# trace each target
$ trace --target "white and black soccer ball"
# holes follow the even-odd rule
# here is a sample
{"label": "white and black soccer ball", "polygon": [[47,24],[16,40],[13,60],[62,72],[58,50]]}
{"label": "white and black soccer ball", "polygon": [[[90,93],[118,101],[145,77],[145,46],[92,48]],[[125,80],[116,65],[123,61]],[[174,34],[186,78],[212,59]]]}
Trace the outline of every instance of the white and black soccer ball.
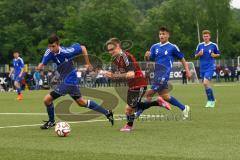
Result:
{"label": "white and black soccer ball", "polygon": [[71,128],[70,130],[70,125],[66,122],[58,122],[55,127],[55,133],[60,137],[66,137],[70,134]]}

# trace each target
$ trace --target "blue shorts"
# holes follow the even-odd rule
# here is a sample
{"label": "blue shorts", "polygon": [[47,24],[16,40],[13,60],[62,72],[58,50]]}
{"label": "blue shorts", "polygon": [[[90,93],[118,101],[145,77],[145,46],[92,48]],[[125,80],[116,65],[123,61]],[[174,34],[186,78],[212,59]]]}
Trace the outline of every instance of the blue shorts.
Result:
{"label": "blue shorts", "polygon": [[19,83],[21,83],[22,79],[22,77],[19,77],[19,75],[16,76],[15,75],[13,80]]}
{"label": "blue shorts", "polygon": [[202,80],[206,79],[210,81],[211,81],[212,77],[213,77],[214,71],[213,70],[209,70],[211,71],[200,72],[200,76]]}
{"label": "blue shorts", "polygon": [[158,84],[153,84],[151,87],[152,91],[153,89],[154,91],[159,93],[163,91],[164,90],[168,89],[168,81],[163,81],[165,82],[162,82]]}
{"label": "blue shorts", "polygon": [[68,94],[73,97],[78,96],[76,97],[81,97],[80,88],[78,85],[67,84],[65,83],[60,83],[59,86],[58,84],[54,90],[54,92],[55,92],[60,95],[63,96]]}

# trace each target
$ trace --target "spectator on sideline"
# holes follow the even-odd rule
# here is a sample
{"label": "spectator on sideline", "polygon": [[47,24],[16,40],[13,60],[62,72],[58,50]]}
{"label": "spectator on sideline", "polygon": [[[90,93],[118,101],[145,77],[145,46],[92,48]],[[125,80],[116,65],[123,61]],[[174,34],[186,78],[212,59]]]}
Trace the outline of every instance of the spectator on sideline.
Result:
{"label": "spectator on sideline", "polygon": [[35,84],[35,90],[39,90],[40,88],[39,81],[40,83],[41,78],[40,73],[38,68],[36,67],[33,77]]}

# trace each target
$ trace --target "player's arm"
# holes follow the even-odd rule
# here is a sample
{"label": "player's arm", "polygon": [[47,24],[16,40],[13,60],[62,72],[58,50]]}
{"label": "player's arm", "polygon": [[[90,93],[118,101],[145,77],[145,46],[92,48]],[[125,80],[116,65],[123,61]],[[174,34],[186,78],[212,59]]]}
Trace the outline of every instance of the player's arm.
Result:
{"label": "player's arm", "polygon": [[201,57],[203,54],[203,49],[201,49],[196,55],[195,53],[195,58]]}
{"label": "player's arm", "polygon": [[125,73],[115,73],[108,71],[100,71],[100,74],[102,74],[108,77],[108,78],[115,79],[131,79],[135,77],[135,72],[133,71],[129,71]]}
{"label": "player's arm", "polygon": [[196,49],[195,54],[195,58],[198,58],[202,56],[203,54],[203,49],[200,49],[200,44],[199,44]]}
{"label": "player's arm", "polygon": [[37,67],[38,70],[43,70],[45,65],[42,63],[40,63]]}
{"label": "player's arm", "polygon": [[216,58],[220,56],[220,52],[216,43],[214,46],[214,49],[212,53],[211,52],[211,57]]}
{"label": "player's arm", "polygon": [[19,77],[22,77],[24,70],[24,63],[22,59],[19,61],[19,66],[21,67],[21,71],[19,75]]}
{"label": "player's arm", "polygon": [[81,45],[82,53],[83,54],[86,65],[87,69],[89,67],[93,67],[92,66],[89,60],[88,53],[86,47]]}
{"label": "player's arm", "polygon": [[183,58],[180,60],[186,72],[186,75],[188,79],[191,79],[191,73],[189,69],[189,67],[186,60],[184,59],[186,58]]}
{"label": "player's arm", "polygon": [[146,61],[153,60],[155,59],[155,49],[154,44],[150,49],[149,51],[146,51],[144,58]]}
{"label": "player's arm", "polygon": [[11,66],[9,74],[9,79],[11,77],[14,70]]}
{"label": "player's arm", "polygon": [[21,73],[20,71],[19,77],[22,77],[24,71],[24,67],[22,67],[21,69]]}
{"label": "player's arm", "polygon": [[145,56],[144,54],[144,59],[147,61],[151,60],[150,59],[150,51],[146,51]]}

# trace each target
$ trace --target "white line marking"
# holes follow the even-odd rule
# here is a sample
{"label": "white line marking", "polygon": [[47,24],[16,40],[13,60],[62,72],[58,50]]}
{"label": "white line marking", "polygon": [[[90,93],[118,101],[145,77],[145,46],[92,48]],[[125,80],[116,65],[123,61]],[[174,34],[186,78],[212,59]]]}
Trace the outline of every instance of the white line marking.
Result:
{"label": "white line marking", "polygon": [[[4,126],[0,127],[0,129],[12,128],[16,128],[29,127],[33,127],[43,125],[41,124],[32,124],[28,125],[24,125],[10,126]],[[100,122],[108,121],[106,120],[91,120],[87,121],[79,121],[67,122],[70,124],[87,123]],[[115,119],[115,121],[119,121],[123,119]]]}

